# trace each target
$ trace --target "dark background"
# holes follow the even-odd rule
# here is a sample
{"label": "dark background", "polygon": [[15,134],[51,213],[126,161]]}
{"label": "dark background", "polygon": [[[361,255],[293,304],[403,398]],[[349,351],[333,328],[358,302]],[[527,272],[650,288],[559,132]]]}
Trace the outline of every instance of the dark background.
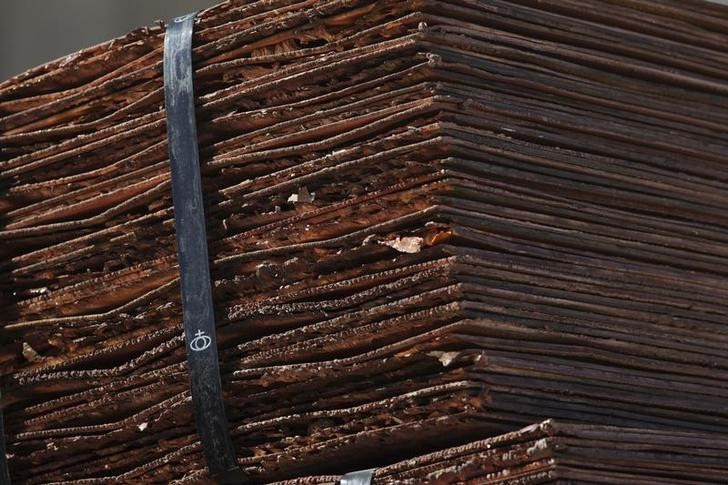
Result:
{"label": "dark background", "polygon": [[95,44],[120,36],[138,27],[152,25],[156,19],[165,20],[220,3],[221,0],[0,0],[0,82],[27,69]]}
{"label": "dark background", "polygon": [[[156,19],[165,20],[216,4],[222,0],[0,0],[0,82],[27,69],[81,49],[124,34],[134,28],[153,24]],[[721,3],[728,4],[728,0],[712,0]]]}

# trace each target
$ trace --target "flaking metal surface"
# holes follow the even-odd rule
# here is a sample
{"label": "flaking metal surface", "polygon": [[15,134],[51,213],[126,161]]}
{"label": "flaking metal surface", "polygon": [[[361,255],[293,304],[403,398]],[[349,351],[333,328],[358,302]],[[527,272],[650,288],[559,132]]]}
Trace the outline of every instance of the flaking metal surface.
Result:
{"label": "flaking metal surface", "polygon": [[[393,461],[415,481],[425,477],[478,482],[499,465],[481,444],[550,417],[567,426],[618,426],[619,432],[598,432],[617,451],[621,433],[632,450],[607,462],[613,481],[633,484],[637,472],[618,468],[619,459],[642,459],[631,436],[669,433],[668,444],[685,435],[728,434],[728,304],[728,180],[724,154],[728,152],[728,9],[698,1],[672,0],[313,1],[225,2],[198,15],[193,52],[199,149],[221,378],[233,445],[243,472],[254,482],[336,483],[345,472],[375,467],[376,483],[398,483],[389,466]],[[156,25],[33,70],[0,85],[0,269],[3,339],[0,354],[7,447],[14,483],[211,483],[193,414],[182,317],[163,93],[163,26]],[[553,469],[545,456],[573,438],[529,432],[535,462],[519,447],[502,450],[535,483],[578,471],[579,466]],[[705,479],[726,460],[701,458],[709,467],[689,465]],[[436,464],[456,456],[461,445],[476,450],[450,469]],[[204,329],[188,341],[202,353],[212,342]],[[661,450],[661,476],[681,481]],[[584,470],[609,454],[601,446]]]}

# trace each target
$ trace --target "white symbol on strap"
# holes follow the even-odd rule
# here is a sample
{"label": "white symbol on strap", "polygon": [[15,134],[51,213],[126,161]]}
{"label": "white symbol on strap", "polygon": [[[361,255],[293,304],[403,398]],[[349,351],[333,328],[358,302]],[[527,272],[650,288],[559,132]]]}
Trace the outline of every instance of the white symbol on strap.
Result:
{"label": "white symbol on strap", "polygon": [[211,345],[212,341],[211,337],[206,335],[204,331],[198,330],[195,335],[195,338],[192,339],[189,345],[190,349],[197,352],[202,351],[206,349]]}

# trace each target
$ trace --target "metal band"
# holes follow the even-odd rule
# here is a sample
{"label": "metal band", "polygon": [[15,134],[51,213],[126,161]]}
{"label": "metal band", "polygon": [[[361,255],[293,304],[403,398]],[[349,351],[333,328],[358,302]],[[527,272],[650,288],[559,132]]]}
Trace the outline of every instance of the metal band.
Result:
{"label": "metal band", "polygon": [[348,473],[340,479],[340,485],[371,485],[373,481],[373,474],[376,469],[372,468]]}
{"label": "metal band", "polygon": [[10,485],[11,481],[10,480],[9,467],[6,452],[5,435],[4,420],[2,411],[2,407],[0,407],[0,485]]}
{"label": "metal band", "polygon": [[238,467],[235,450],[230,437],[228,421],[226,417],[221,384],[210,276],[196,127],[191,46],[195,13],[173,20],[167,27],[164,45],[164,86],[169,150],[172,178],[172,190],[180,275],[181,295],[190,385],[197,432],[200,438],[210,475],[220,484],[247,483]]}

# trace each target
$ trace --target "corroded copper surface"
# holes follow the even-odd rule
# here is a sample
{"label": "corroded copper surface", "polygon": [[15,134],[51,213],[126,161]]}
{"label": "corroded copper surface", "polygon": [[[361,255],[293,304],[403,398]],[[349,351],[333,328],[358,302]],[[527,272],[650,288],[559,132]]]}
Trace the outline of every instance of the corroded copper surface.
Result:
{"label": "corroded copper surface", "polygon": [[[194,40],[198,128],[224,393],[241,467],[257,482],[304,478],[295,483],[334,483],[343,472],[380,466],[376,479],[484,483],[510,467],[522,469],[523,482],[593,479],[568,453],[592,439],[580,424],[629,427],[649,441],[655,433],[728,433],[728,168],[728,9],[694,0],[380,0],[226,1],[200,14]],[[75,482],[88,483],[203,483],[207,479],[190,407],[183,343],[161,73],[163,25],[138,31],[26,72],[0,85],[0,301],[3,305],[0,371],[11,468],[15,483]],[[503,433],[549,418],[557,419],[563,431],[524,430],[497,456],[487,447],[426,454]],[[630,460],[607,445],[622,435],[602,430],[593,437],[609,461]],[[618,481],[631,472],[614,464],[604,475]]]}

